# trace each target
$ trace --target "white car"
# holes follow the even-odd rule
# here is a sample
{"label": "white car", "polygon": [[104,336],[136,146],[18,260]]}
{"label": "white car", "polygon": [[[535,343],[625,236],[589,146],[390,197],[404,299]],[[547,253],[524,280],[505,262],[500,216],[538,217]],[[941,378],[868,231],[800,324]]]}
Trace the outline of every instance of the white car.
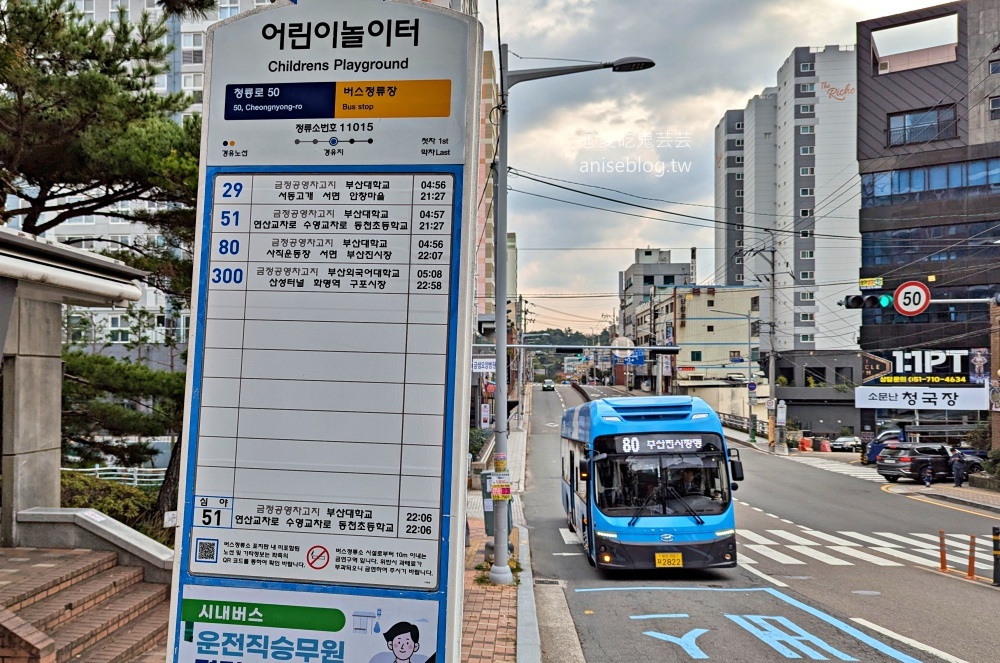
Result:
{"label": "white car", "polygon": [[861,441],[859,437],[853,436],[841,436],[830,442],[831,451],[858,451],[861,447]]}

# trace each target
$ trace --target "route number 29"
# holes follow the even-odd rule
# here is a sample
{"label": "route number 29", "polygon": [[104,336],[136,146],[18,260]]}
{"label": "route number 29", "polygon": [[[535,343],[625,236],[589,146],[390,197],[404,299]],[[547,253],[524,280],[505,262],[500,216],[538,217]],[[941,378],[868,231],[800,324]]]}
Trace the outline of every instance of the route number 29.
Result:
{"label": "route number 29", "polygon": [[222,198],[239,198],[243,189],[243,184],[239,182],[224,182],[222,185]]}

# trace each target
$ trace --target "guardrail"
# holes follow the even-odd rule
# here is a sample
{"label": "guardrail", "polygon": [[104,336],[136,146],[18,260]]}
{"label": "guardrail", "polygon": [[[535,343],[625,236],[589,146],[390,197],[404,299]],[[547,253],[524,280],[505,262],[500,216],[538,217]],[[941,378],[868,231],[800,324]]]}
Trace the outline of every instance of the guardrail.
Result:
{"label": "guardrail", "polygon": [[104,466],[98,465],[92,468],[61,468],[61,472],[76,472],[93,476],[102,479],[139,487],[157,487],[163,484],[166,468],[147,468]]}
{"label": "guardrail", "polygon": [[[750,423],[748,418],[740,416],[723,413],[718,413],[723,426],[746,432],[749,432]],[[757,434],[766,436],[768,432],[768,424],[767,420],[763,420],[757,419],[756,424]]]}

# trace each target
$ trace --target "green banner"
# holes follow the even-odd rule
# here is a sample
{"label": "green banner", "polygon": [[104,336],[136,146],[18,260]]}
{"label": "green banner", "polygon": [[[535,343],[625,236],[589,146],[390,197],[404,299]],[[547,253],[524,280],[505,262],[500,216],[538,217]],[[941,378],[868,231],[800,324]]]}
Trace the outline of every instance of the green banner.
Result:
{"label": "green banner", "polygon": [[340,632],[346,624],[346,617],[340,609],[222,601],[213,601],[198,599],[183,599],[181,609],[181,621],[253,626],[333,632]]}

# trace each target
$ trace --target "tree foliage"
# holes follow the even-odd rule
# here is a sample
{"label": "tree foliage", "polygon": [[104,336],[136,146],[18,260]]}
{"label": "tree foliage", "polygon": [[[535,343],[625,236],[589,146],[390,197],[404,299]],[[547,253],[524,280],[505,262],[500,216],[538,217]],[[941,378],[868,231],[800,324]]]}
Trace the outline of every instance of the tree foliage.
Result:
{"label": "tree foliage", "polygon": [[[185,95],[156,93],[155,77],[168,72],[165,18],[154,19],[144,12],[135,22],[126,21],[124,10],[114,19],[96,23],[86,19],[71,0],[12,0],[0,6],[0,82],[5,92],[0,98],[0,193],[14,197],[19,205],[0,209],[0,223],[18,222],[22,230],[37,235],[75,217],[95,213],[128,218],[128,213],[116,213],[108,208],[125,201],[173,202],[176,192],[169,187],[176,175],[170,156],[188,151],[189,131],[171,118],[189,105]],[[189,1],[170,5],[203,5]]]}
{"label": "tree foliage", "polygon": [[131,437],[157,437],[179,433],[182,427],[185,380],[185,373],[154,370],[144,366],[104,356],[68,350],[64,353],[65,377],[63,384],[63,402],[62,425],[64,462],[73,465],[90,465],[104,462],[105,455],[113,457],[118,465],[137,466],[151,459],[156,452],[142,442],[126,441]]}

